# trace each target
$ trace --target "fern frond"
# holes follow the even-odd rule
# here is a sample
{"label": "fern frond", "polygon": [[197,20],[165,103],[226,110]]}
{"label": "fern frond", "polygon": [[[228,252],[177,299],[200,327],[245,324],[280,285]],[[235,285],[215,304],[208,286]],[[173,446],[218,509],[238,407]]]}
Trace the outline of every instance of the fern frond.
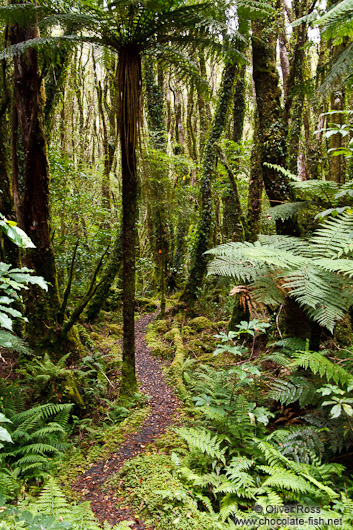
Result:
{"label": "fern frond", "polygon": [[307,207],[309,203],[306,201],[302,201],[298,202],[290,202],[282,204],[272,207],[268,209],[263,213],[263,217],[274,221],[279,220],[284,220],[289,219],[296,216],[299,212]]}
{"label": "fern frond", "polygon": [[207,454],[212,458],[216,458],[221,461],[225,462],[224,454],[226,449],[225,448],[221,449],[222,438],[216,435],[212,435],[210,432],[198,429],[199,430],[193,429],[179,428],[175,430],[188,444],[191,449],[196,449],[201,451],[202,453]]}
{"label": "fern frond", "polygon": [[332,67],[319,89],[319,93],[322,95],[326,94],[332,91],[336,88],[341,86],[345,84],[352,75],[353,53],[353,44],[349,44],[347,48],[341,52],[338,58],[334,62]]}
{"label": "fern frond", "polygon": [[317,398],[315,387],[304,377],[292,376],[289,381],[279,380],[273,383],[272,388],[268,395],[269,398],[278,401],[282,404],[288,405],[297,401],[298,401],[302,408],[309,404],[313,403]]}
{"label": "fern frond", "polygon": [[313,245],[313,250],[318,257],[324,256],[330,258],[338,258],[350,251],[350,245],[352,244],[353,226],[353,214],[346,211],[334,218],[327,218],[321,226],[321,227],[316,230],[310,241]]}
{"label": "fern frond", "polygon": [[333,380],[335,383],[350,387],[353,385],[353,377],[347,370],[331,361],[321,353],[317,352],[313,352],[300,352],[296,354],[292,364],[295,366],[299,366],[306,369],[310,369],[314,374],[318,374],[322,377],[326,377],[327,381]]}
{"label": "fern frond", "polygon": [[258,466],[258,469],[270,475],[262,484],[263,487],[269,486],[275,488],[284,489],[298,493],[314,493],[315,491],[312,485],[304,478],[285,468],[277,466],[274,467],[270,466]]}

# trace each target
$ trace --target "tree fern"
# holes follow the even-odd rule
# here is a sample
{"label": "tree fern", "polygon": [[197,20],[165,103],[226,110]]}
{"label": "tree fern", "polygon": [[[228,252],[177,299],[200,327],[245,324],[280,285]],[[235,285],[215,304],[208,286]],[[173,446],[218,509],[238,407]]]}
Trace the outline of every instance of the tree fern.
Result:
{"label": "tree fern", "polygon": [[348,254],[352,245],[349,235],[353,232],[353,215],[347,211],[335,218],[326,220],[309,241],[304,241],[299,238],[272,236],[261,237],[257,243],[229,243],[208,251],[214,258],[209,267],[208,273],[226,276],[249,284],[251,294],[255,300],[274,306],[282,304],[286,295],[295,298],[311,317],[321,325],[332,331],[337,320],[342,318],[353,302],[353,283],[349,280],[353,273],[353,260],[336,259]]}

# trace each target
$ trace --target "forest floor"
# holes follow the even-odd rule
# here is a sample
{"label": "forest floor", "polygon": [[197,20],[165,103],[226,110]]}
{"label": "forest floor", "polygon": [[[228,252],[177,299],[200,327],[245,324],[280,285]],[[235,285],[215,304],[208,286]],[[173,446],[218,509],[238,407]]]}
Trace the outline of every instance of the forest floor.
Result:
{"label": "forest floor", "polygon": [[111,454],[108,459],[103,459],[89,469],[76,480],[72,487],[73,490],[81,494],[84,499],[90,501],[91,507],[97,518],[102,524],[106,519],[112,526],[121,521],[131,521],[131,530],[148,530],[151,528],[144,525],[143,521],[136,517],[130,508],[126,504],[126,499],[118,497],[106,483],[109,478],[120,470],[126,461],[144,452],[146,446],[166,431],[169,426],[177,420],[177,409],[181,407],[181,403],[175,395],[171,386],[167,384],[162,368],[164,362],[152,356],[146,344],[145,338],[147,326],[155,317],[157,313],[142,316],[135,324],[136,363],[139,391],[150,397],[149,404],[151,411],[138,431],[127,435],[118,451]]}

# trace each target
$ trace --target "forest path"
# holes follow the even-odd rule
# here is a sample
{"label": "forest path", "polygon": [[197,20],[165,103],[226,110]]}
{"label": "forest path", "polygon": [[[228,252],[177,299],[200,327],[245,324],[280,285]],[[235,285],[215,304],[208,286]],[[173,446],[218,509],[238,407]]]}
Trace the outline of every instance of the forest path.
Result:
{"label": "forest path", "polygon": [[173,417],[176,411],[181,405],[173,390],[167,383],[162,368],[162,362],[152,356],[146,344],[145,337],[147,325],[154,319],[157,313],[142,316],[135,324],[136,366],[139,385],[139,390],[151,397],[149,404],[151,411],[144,421],[138,432],[132,433],[127,436],[118,450],[107,459],[102,460],[88,470],[76,480],[72,487],[74,491],[80,492],[84,499],[90,501],[92,509],[98,519],[102,523],[106,520],[113,525],[123,520],[134,521],[130,528],[134,530],[149,530],[129,509],[124,509],[120,504],[126,504],[123,499],[119,499],[114,492],[105,485],[107,479],[122,468],[123,464],[128,460],[144,452],[146,445],[150,443],[165,431],[167,427],[173,423]]}

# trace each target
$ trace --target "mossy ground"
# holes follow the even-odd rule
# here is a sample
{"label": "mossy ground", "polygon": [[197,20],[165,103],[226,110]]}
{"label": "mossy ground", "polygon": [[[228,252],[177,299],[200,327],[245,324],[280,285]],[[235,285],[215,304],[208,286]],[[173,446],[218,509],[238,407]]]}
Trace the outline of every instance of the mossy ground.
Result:
{"label": "mossy ground", "polygon": [[146,453],[125,463],[121,472],[113,477],[109,482],[117,492],[124,495],[128,503],[133,505],[136,515],[142,515],[146,525],[152,525],[157,530],[175,530],[176,528],[184,530],[213,530],[214,526],[210,517],[206,512],[200,510],[197,502],[178,477],[177,468],[168,454],[158,453],[153,454],[148,451]]}
{"label": "mossy ground", "polygon": [[147,406],[136,410],[127,418],[120,423],[110,424],[105,422],[91,426],[87,429],[85,434],[79,428],[78,438],[83,437],[76,447],[73,447],[67,455],[67,458],[58,469],[57,476],[63,484],[69,485],[80,475],[101,459],[108,457],[110,453],[117,451],[126,436],[139,428],[151,410]]}

